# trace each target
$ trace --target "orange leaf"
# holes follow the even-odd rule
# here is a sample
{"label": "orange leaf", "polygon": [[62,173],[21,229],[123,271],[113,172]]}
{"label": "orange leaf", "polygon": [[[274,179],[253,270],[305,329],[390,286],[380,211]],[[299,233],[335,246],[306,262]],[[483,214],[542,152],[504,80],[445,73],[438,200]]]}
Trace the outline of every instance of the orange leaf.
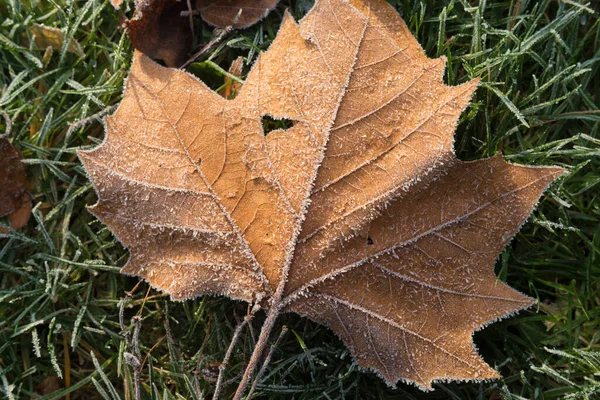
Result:
{"label": "orange leaf", "polygon": [[[346,343],[359,364],[376,372],[389,382],[409,381],[429,390],[435,380],[481,380],[499,376],[476,352],[471,334],[491,322],[534,304],[533,300],[497,281],[493,271],[495,258],[526,219],[543,191],[563,170],[559,168],[515,166],[498,157],[468,163],[457,160],[452,147],[454,128],[477,86],[477,79],[453,88],[442,83],[445,59],[428,59],[395,10],[383,0],[321,0],[298,25],[288,13],[271,48],[260,56],[235,99],[227,101],[186,72],[162,67],[136,52],[123,101],[115,114],[106,120],[107,136],[100,148],[79,154],[98,190],[99,202],[90,210],[107,224],[132,253],[123,273],[140,276],[178,300],[215,293],[254,303],[268,309],[267,327],[281,311],[297,312],[329,327]],[[263,132],[264,119],[293,121],[292,127]]]}

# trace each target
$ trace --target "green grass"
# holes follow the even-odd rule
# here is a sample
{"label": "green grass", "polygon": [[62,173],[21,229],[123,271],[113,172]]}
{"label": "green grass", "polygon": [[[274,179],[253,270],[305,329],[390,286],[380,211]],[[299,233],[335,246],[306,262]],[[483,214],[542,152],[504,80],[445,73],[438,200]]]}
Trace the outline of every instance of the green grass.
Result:
{"label": "green grass", "polygon": [[[497,260],[498,277],[517,289],[539,299],[539,307],[491,325],[476,334],[475,340],[486,361],[499,369],[505,378],[488,383],[444,383],[428,394],[401,383],[394,391],[372,374],[360,372],[344,345],[327,329],[291,314],[280,318],[274,337],[284,324],[291,330],[280,342],[264,380],[258,385],[257,397],[267,399],[589,399],[600,398],[600,12],[598,3],[582,5],[580,0],[449,1],[392,0],[430,57],[447,56],[447,83],[454,85],[480,75],[482,82],[458,127],[455,146],[460,159],[477,159],[502,151],[509,161],[531,165],[562,165],[571,171],[545,194],[529,221]],[[95,202],[95,194],[75,154],[78,148],[97,145],[103,137],[102,113],[119,102],[133,52],[119,25],[119,16],[106,0],[66,1],[0,0],[0,108],[11,117],[10,140],[23,153],[35,207],[27,227],[0,240],[0,398],[39,398],[35,388],[48,377],[61,376],[62,390],[45,395],[44,399],[72,398],[132,399],[132,371],[124,361],[125,342],[119,331],[118,306],[126,291],[136,290],[124,313],[128,321],[134,315],[142,316],[141,353],[145,360],[141,383],[146,398],[161,399],[210,397],[214,364],[221,360],[237,323],[246,314],[246,304],[210,297],[177,303],[118,272],[129,256],[106,227],[84,209]],[[269,47],[287,7],[299,18],[311,6],[311,0],[284,1],[258,26],[231,34],[204,62],[191,68],[215,89],[223,84],[222,73],[239,54],[247,58],[246,71],[259,52]],[[30,27],[34,22],[57,27],[81,44],[85,57],[67,51],[67,46],[49,53],[30,44]],[[250,354],[261,320],[260,314],[250,330],[244,331],[226,378],[235,378]],[[198,22],[199,44],[208,41],[212,30]],[[73,124],[97,114],[85,125]],[[229,396],[235,388],[235,382],[224,390]]]}

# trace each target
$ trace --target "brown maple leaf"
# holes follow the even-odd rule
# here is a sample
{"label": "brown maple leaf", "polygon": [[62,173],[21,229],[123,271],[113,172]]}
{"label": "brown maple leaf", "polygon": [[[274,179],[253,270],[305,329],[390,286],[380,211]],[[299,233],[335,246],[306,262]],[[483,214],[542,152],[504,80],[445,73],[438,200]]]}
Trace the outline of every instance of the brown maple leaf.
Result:
{"label": "brown maple leaf", "polygon": [[[13,229],[19,229],[27,223],[31,214],[31,198],[29,193],[26,188],[26,175],[24,166],[21,160],[21,156],[8,140],[5,136],[0,136],[0,217],[7,216],[9,223]],[[5,229],[0,228],[0,235],[7,233]]]}
{"label": "brown maple leaf", "polygon": [[[475,162],[457,161],[452,148],[454,126],[478,84],[477,80],[453,88],[442,83],[445,59],[428,59],[397,13],[383,0],[321,0],[298,25],[287,14],[273,44],[257,61],[235,100],[225,100],[186,72],[163,68],[137,52],[127,83],[124,99],[115,115],[106,118],[107,136],[100,148],[79,154],[97,189],[100,202],[90,209],[128,246],[132,256],[122,272],[142,277],[177,300],[215,293],[261,305],[268,313],[259,341],[236,397],[241,395],[279,312],[297,312],[330,327],[348,346],[360,366],[376,371],[388,382],[409,381],[429,390],[434,380],[477,380],[499,377],[475,351],[471,335],[486,324],[535,303],[497,280],[493,270],[495,259],[531,211],[546,186],[564,171],[560,168],[513,166],[499,156]],[[264,134],[261,121],[265,118],[293,120],[293,127]]]}

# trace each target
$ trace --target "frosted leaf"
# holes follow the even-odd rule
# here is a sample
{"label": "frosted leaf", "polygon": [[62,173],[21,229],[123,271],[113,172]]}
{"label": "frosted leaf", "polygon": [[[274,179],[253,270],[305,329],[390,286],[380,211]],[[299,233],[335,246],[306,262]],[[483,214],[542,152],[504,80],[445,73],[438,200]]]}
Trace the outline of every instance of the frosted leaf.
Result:
{"label": "frosted leaf", "polygon": [[[142,277],[177,300],[215,293],[265,306],[300,313],[331,328],[348,346],[358,363],[378,373],[391,384],[403,379],[429,390],[434,380],[495,378],[499,375],[481,359],[474,348],[471,335],[487,323],[531,305],[534,301],[497,281],[492,269],[497,255],[524,222],[546,186],[563,171],[559,168],[515,166],[498,157],[467,163],[457,160],[451,147],[456,123],[477,85],[477,80],[453,88],[442,83],[445,59],[429,60],[396,12],[384,0],[323,0],[298,24],[287,13],[272,47],[260,56],[234,100],[226,100],[184,71],[162,67],[136,51],[124,98],[116,114],[106,119],[107,135],[100,148],[79,154],[98,192],[99,202],[90,209],[128,246],[132,256],[122,272]],[[265,133],[262,123],[264,119],[293,121],[292,127]]]}

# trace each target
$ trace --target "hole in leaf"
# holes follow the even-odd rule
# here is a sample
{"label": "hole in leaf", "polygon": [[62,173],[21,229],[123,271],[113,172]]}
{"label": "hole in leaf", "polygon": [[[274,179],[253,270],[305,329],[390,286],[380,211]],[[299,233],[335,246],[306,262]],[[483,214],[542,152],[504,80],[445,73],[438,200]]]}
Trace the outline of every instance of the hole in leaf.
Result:
{"label": "hole in leaf", "polygon": [[288,130],[296,125],[297,121],[283,118],[279,119],[274,118],[268,115],[262,116],[261,121],[263,127],[263,131],[265,136],[271,132],[275,130]]}
{"label": "hole in leaf", "polygon": [[373,245],[374,243],[373,239],[369,236],[367,238],[367,245]]}

